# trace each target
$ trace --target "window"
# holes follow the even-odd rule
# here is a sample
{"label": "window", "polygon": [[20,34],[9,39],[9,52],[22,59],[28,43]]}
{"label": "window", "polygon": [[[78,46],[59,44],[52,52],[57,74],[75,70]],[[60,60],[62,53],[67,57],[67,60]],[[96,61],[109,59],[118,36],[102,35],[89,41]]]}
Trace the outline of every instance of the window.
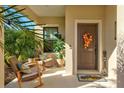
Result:
{"label": "window", "polygon": [[44,27],[43,30],[44,46],[44,52],[53,52],[54,41],[55,43],[57,39],[60,38],[61,38],[61,36],[58,31],[58,27]]}
{"label": "window", "polygon": [[58,27],[44,27],[44,39],[47,40],[56,40],[57,39],[58,31]]}

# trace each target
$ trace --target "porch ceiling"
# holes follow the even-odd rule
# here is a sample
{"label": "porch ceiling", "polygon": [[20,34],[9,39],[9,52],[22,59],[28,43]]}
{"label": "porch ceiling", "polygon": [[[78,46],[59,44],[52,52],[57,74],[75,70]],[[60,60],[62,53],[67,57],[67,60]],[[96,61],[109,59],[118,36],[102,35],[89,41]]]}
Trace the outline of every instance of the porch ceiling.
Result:
{"label": "porch ceiling", "polygon": [[41,17],[44,16],[48,16],[61,17],[65,16],[64,5],[29,5],[29,8],[35,13],[39,16]]}

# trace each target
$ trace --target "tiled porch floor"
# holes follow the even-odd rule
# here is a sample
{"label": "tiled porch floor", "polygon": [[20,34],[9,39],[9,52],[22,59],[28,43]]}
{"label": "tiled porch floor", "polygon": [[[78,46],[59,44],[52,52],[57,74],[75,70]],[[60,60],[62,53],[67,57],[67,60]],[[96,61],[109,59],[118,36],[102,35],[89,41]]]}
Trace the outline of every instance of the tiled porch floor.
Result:
{"label": "tiled porch floor", "polygon": [[[51,70],[49,70],[44,72],[43,76],[43,80],[44,84],[41,88],[86,88],[90,87],[91,88],[109,88],[116,87],[116,82],[113,80],[111,80],[107,79],[107,77],[103,79],[93,82],[79,82],[76,75],[75,76],[73,75],[74,76],[70,75],[66,75],[65,72],[64,68],[55,68]],[[23,83],[23,87],[26,88],[30,88],[28,87],[32,88],[37,85],[38,85],[38,80],[34,80],[32,81]],[[6,84],[5,88],[18,88],[17,79],[15,79],[7,85]]]}

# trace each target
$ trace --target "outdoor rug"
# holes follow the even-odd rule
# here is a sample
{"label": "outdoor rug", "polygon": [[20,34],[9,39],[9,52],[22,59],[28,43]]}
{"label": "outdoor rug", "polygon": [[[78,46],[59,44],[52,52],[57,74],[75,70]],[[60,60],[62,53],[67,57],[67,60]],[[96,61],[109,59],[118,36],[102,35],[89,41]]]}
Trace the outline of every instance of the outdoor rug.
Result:
{"label": "outdoor rug", "polygon": [[87,74],[77,74],[78,80],[82,82],[91,82],[102,79],[103,77],[101,75],[97,74],[89,74],[91,75]]}

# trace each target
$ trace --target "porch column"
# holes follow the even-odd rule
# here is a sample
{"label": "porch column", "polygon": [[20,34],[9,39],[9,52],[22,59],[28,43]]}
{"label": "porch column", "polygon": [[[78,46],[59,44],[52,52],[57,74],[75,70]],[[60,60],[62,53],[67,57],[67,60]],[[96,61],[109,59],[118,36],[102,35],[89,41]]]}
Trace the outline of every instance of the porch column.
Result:
{"label": "porch column", "polygon": [[117,65],[118,69],[117,74],[117,87],[122,88],[124,87],[124,6],[120,5],[118,6],[117,7]]}
{"label": "porch column", "polygon": [[[0,88],[3,88],[4,86],[4,53],[3,49],[0,48]],[[2,41],[3,43],[4,38],[4,34],[3,30],[1,26],[1,23],[0,26],[0,41]]]}

